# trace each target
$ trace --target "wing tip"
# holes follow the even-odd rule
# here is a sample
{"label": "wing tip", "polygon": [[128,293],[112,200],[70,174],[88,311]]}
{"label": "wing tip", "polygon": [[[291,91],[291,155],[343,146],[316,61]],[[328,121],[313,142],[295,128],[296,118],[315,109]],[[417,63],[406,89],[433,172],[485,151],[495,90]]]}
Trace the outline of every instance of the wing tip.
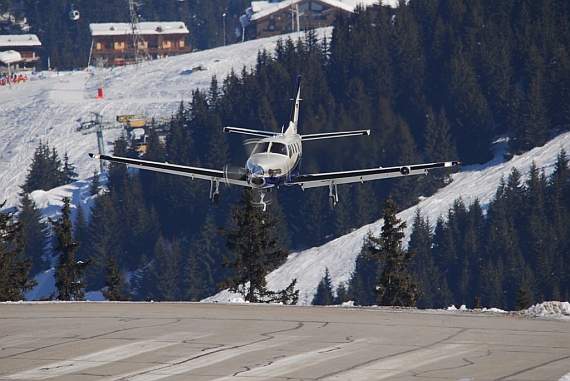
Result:
{"label": "wing tip", "polygon": [[92,158],[96,159],[100,159],[100,155],[98,154],[89,153],[88,155]]}

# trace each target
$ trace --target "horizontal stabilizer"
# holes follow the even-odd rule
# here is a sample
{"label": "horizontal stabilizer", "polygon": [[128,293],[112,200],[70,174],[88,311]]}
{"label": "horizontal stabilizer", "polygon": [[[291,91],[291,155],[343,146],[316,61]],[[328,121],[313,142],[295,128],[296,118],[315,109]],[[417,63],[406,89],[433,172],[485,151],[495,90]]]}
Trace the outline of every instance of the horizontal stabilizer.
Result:
{"label": "horizontal stabilizer", "polygon": [[237,133],[256,136],[265,137],[271,137],[280,135],[281,133],[272,132],[259,130],[255,130],[237,127],[235,127],[227,126],[223,128],[223,131],[227,133]]}
{"label": "horizontal stabilizer", "polygon": [[312,134],[301,135],[301,140],[303,141],[316,140],[334,138],[353,136],[357,136],[370,135],[370,130],[358,130],[354,131],[332,132]]}

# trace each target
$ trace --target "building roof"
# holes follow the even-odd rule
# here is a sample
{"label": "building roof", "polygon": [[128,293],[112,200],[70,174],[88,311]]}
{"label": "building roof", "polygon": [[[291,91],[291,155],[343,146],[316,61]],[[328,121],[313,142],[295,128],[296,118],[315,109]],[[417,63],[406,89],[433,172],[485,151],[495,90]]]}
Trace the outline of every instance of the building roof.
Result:
{"label": "building roof", "polygon": [[32,34],[24,34],[20,35],[0,35],[0,48],[5,47],[31,46],[40,46],[42,45],[40,41],[36,35]]}
{"label": "building roof", "polygon": [[[177,21],[175,22],[139,22],[139,33],[143,35],[153,35],[176,34],[188,34],[189,32],[184,22]],[[107,36],[128,35],[132,34],[131,23],[93,23],[88,25],[92,36]]]}
{"label": "building roof", "polygon": [[[251,10],[254,14],[250,16],[250,21],[254,21],[272,14],[278,11],[289,7],[294,4],[306,1],[307,0],[283,0],[279,2],[271,1],[251,1]],[[347,12],[353,12],[358,5],[370,6],[375,4],[379,4],[380,0],[317,0],[320,2],[336,8],[341,9]]]}
{"label": "building roof", "polygon": [[9,64],[17,62],[22,61],[22,58],[19,52],[13,50],[9,50],[4,52],[0,52],[0,62],[4,62],[5,64]]}

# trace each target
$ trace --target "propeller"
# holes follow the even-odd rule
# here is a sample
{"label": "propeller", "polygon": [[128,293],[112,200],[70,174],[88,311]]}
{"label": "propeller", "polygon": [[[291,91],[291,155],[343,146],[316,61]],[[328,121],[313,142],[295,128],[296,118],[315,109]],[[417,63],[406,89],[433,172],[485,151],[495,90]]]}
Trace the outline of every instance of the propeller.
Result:
{"label": "propeller", "polygon": [[225,177],[225,178],[229,179],[238,180],[245,180],[247,176],[247,170],[244,168],[234,165],[226,164],[223,169]]}
{"label": "propeller", "polygon": [[243,145],[245,149],[247,156],[249,157],[252,153],[255,146],[259,140],[262,140],[259,138],[248,138],[250,139],[246,139],[243,141]]}

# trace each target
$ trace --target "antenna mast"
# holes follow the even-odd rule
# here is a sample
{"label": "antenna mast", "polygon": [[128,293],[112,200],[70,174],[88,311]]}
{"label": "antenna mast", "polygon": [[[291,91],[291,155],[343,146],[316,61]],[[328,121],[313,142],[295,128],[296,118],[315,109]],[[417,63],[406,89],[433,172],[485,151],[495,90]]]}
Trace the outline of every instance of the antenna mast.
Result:
{"label": "antenna mast", "polygon": [[[127,0],[129,6],[130,20],[133,42],[133,47],[135,62],[137,64],[141,61],[145,59],[150,59],[146,46],[146,43],[140,32],[141,32],[138,16],[135,10],[135,6],[140,5],[132,0]],[[139,44],[143,46],[139,48]]]}

